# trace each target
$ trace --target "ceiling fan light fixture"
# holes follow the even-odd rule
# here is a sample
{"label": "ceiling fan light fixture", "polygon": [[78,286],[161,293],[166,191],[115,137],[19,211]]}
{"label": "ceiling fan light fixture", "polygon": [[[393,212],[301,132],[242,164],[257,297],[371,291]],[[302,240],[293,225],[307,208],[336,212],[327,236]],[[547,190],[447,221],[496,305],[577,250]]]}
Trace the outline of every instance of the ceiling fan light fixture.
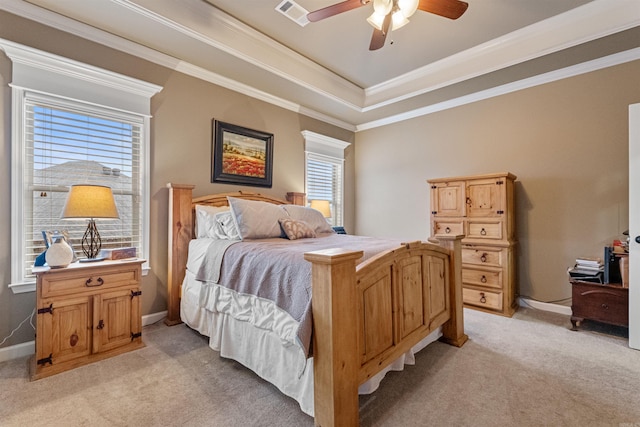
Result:
{"label": "ceiling fan light fixture", "polygon": [[404,15],[401,11],[396,11],[392,16],[392,27],[391,25],[392,31],[398,30],[410,22],[409,21]]}
{"label": "ceiling fan light fixture", "polygon": [[374,11],[372,15],[367,18],[367,22],[371,25],[376,29],[381,31],[383,22],[386,15],[387,14],[378,14],[378,13]]}
{"label": "ceiling fan light fixture", "polygon": [[397,5],[405,19],[406,18],[410,18],[417,10],[419,4],[419,0],[397,0]]}
{"label": "ceiling fan light fixture", "polygon": [[382,15],[383,19],[389,12],[391,12],[393,5],[393,0],[373,0],[373,4],[374,12],[375,13]]}

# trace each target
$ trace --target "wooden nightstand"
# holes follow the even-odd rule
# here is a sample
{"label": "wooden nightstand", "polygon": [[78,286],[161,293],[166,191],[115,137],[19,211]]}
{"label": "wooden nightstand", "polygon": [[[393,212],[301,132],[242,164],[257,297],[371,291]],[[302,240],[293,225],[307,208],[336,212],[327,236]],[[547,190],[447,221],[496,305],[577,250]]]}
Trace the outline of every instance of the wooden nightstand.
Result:
{"label": "wooden nightstand", "polygon": [[603,284],[572,280],[572,314],[571,318],[572,330],[577,330],[577,326],[585,319],[588,319],[619,326],[628,327],[629,317],[629,309],[628,288],[621,287],[621,284]]}
{"label": "wooden nightstand", "polygon": [[35,380],[99,360],[136,349],[144,347],[141,336],[142,325],[141,316],[141,265],[146,261],[141,259],[130,260],[75,263],[65,268],[53,269],[46,267],[35,267],[33,271],[37,278],[36,287],[36,307],[37,311],[36,334],[36,352],[30,365],[31,380]]}

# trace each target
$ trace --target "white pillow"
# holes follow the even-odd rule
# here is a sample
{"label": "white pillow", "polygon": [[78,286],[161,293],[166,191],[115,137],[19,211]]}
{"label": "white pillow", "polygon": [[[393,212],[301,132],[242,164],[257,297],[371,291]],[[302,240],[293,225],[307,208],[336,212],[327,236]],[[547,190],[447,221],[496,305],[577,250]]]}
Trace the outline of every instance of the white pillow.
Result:
{"label": "white pillow", "polygon": [[219,230],[219,225],[215,217],[217,213],[229,211],[230,207],[226,206],[219,207],[204,205],[196,205],[195,209],[196,211],[196,215],[195,226],[196,232],[195,234],[196,238],[219,238],[218,235],[225,232]]}
{"label": "white pillow", "polygon": [[220,230],[221,234],[220,239],[241,240],[240,235],[231,212],[229,211],[220,212],[215,215],[216,222],[217,222],[219,227],[216,227],[216,231]]}
{"label": "white pillow", "polygon": [[279,219],[288,217],[287,213],[281,206],[261,201],[246,200],[232,197],[228,197],[229,206],[239,233],[242,240],[247,239],[255,239],[281,237],[282,231],[279,223]]}
{"label": "white pillow", "polygon": [[308,207],[296,205],[283,205],[284,210],[286,210],[290,217],[293,219],[306,222],[316,233],[334,233],[333,229],[321,212],[315,209]]}

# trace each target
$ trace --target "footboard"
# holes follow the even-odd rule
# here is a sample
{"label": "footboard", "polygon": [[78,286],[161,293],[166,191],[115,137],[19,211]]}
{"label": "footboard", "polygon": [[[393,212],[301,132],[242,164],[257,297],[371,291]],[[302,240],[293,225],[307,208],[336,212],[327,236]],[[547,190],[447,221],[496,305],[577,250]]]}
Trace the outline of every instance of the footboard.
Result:
{"label": "footboard", "polygon": [[443,325],[443,340],[459,347],[468,339],[463,331],[461,285],[461,237],[442,236],[441,246],[428,243],[414,242],[381,254],[357,265],[362,252],[336,249],[305,254],[305,259],[312,262],[314,338],[314,401],[316,426],[358,426],[358,386],[399,357],[437,328]]}

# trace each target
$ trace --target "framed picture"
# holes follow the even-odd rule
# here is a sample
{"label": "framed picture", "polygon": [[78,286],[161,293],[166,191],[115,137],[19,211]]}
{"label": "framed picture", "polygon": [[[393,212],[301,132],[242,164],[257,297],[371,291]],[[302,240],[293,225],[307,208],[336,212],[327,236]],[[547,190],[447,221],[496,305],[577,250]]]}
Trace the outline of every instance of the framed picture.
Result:
{"label": "framed picture", "polygon": [[218,182],[232,184],[267,187],[272,187],[273,138],[273,134],[254,130],[219,121],[213,119],[212,164],[212,175],[211,182]]}

